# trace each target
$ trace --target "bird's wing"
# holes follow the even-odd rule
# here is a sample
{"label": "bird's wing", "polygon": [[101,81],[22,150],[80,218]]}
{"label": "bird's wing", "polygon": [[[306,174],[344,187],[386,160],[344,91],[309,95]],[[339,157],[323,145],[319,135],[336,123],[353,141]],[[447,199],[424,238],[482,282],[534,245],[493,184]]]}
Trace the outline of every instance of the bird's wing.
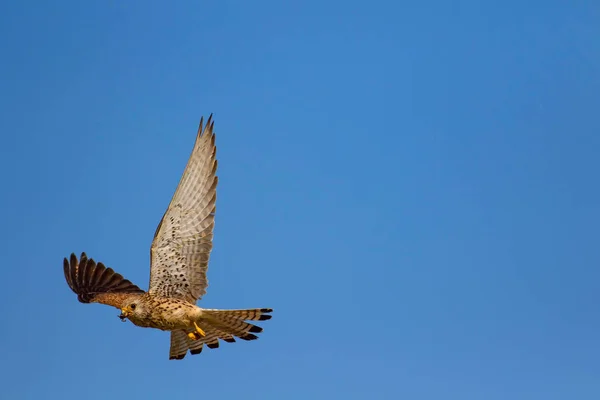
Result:
{"label": "bird's wing", "polygon": [[201,120],[193,150],[174,195],[164,215],[157,228],[151,247],[151,267],[149,292],[159,295],[184,299],[194,303],[205,294],[208,284],[206,276],[212,244],[216,201],[216,190],[218,179],[216,175],[217,166],[215,140],[211,114],[204,129]]}
{"label": "bird's wing", "polygon": [[123,298],[135,294],[142,294],[144,291],[122,276],[110,268],[105,267],[102,263],[97,263],[92,259],[88,259],[85,253],[82,253],[79,261],[74,253],[72,253],[69,260],[64,257],[64,274],[67,282],[72,291],[77,294],[79,301],[83,303],[91,303],[96,302],[114,306],[118,308]]}

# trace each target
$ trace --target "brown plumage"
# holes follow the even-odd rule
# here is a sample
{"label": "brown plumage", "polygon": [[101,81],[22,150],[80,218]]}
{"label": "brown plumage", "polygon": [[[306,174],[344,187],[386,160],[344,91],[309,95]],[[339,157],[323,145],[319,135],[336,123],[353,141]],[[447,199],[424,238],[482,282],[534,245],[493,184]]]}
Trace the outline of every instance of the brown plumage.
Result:
{"label": "brown plumage", "polygon": [[69,286],[77,295],[79,301],[83,303],[97,302],[117,307],[122,303],[122,299],[133,293],[139,294],[144,293],[144,291],[110,268],[107,268],[101,263],[96,264],[93,259],[88,259],[85,253],[82,253],[79,262],[75,254],[71,254],[70,260],[64,259],[64,271],[65,277]]}
{"label": "brown plumage", "polygon": [[234,342],[236,337],[245,340],[254,340],[258,338],[255,333],[261,333],[263,329],[246,321],[270,320],[272,309],[267,308],[239,310],[225,310],[203,309],[195,304],[205,293],[208,285],[206,275],[212,244],[215,211],[216,207],[217,167],[215,139],[211,114],[205,128],[201,119],[195,144],[179,184],[171,201],[156,230],[151,249],[150,289],[146,292],[113,270],[88,258],[84,252],[79,259],[72,253],[69,259],[64,258],[64,273],[67,283],[82,303],[101,303],[121,309],[120,318],[124,321],[128,319],[137,326],[171,331],[170,359],[183,359],[188,351],[192,354],[199,354],[205,345],[210,348],[219,348],[219,340]]}

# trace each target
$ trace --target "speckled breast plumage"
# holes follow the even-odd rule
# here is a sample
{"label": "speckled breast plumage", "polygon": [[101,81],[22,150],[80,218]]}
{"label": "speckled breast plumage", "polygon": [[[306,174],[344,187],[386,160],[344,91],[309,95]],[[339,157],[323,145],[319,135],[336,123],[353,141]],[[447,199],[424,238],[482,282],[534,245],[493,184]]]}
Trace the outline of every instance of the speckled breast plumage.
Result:
{"label": "speckled breast plumage", "polygon": [[169,331],[179,329],[186,330],[193,326],[193,322],[192,315],[199,312],[198,307],[184,300],[163,297],[145,293],[140,298],[140,302],[148,312],[138,316],[137,314],[129,316],[130,321],[139,327],[146,327]]}

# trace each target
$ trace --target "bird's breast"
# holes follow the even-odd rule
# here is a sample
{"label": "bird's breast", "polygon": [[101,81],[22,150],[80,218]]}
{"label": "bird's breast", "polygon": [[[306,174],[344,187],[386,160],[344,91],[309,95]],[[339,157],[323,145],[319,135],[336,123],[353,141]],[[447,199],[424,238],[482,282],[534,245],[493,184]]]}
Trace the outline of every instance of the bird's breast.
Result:
{"label": "bird's breast", "polygon": [[164,330],[187,329],[193,326],[198,307],[192,304],[176,299],[169,300],[159,299],[151,309],[150,324],[154,327]]}

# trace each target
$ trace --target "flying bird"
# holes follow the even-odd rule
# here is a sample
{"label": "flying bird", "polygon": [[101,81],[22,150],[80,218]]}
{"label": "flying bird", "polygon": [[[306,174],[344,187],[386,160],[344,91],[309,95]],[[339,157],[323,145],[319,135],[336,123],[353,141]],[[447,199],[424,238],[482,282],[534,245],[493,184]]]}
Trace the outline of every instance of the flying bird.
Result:
{"label": "flying bird", "polygon": [[182,360],[188,352],[193,355],[201,353],[205,344],[210,348],[219,348],[219,339],[228,342],[235,342],[235,337],[245,340],[254,340],[258,338],[255,334],[262,332],[262,328],[249,322],[271,319],[272,308],[225,310],[200,308],[195,304],[206,292],[208,284],[206,275],[211,251],[216,207],[217,167],[215,139],[211,114],[205,127],[201,119],[193,150],[173,197],[155,232],[150,251],[151,259],[149,288],[146,292],[101,262],[97,263],[83,252],[79,258],[74,254],[64,260],[64,275],[69,286],[81,303],[99,303],[112,306],[121,310],[119,317],[124,323],[127,319],[139,327],[154,328],[170,332],[170,344],[169,359]]}

